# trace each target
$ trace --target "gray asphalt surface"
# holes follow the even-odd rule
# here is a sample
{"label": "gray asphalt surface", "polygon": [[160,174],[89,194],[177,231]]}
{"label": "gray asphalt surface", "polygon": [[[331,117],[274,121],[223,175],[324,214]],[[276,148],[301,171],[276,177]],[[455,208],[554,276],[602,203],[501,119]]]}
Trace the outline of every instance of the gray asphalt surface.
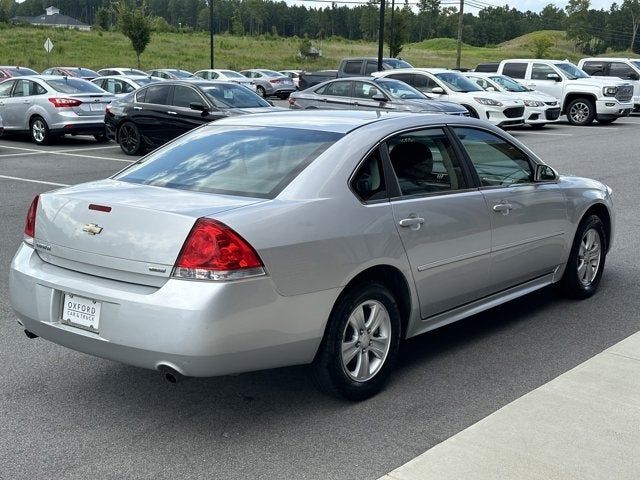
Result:
{"label": "gray asphalt surface", "polygon": [[21,239],[25,213],[33,196],[54,187],[5,177],[17,177],[53,183],[74,184],[106,176],[127,165],[127,159],[115,144],[97,144],[90,138],[71,138],[42,149],[19,139],[0,139],[0,365],[0,479],[111,479],[134,478],[163,479],[375,479],[491,413],[640,329],[640,277],[637,265],[640,242],[638,153],[640,149],[640,117],[631,117],[609,126],[573,127],[559,123],[542,131],[520,130],[512,133],[562,172],[588,176],[607,182],[614,190],[618,227],[599,293],[587,301],[566,301],[548,289],[404,343],[399,367],[383,393],[365,403],[353,404],[331,399],[316,391],[304,366],[227,377],[189,380],[173,386],[154,373],[77,353],[40,339],[28,340],[15,321],[8,300],[8,266]]}

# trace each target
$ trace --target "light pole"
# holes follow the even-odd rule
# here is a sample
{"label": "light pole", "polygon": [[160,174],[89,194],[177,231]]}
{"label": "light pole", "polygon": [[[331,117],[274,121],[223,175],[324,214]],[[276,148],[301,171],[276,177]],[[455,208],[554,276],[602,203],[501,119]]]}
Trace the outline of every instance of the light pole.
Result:
{"label": "light pole", "polygon": [[390,31],[390,43],[389,47],[390,51],[389,56],[392,57],[394,56],[392,51],[394,43],[395,26],[394,22],[395,0],[392,0],[391,8],[392,8],[391,14]]}
{"label": "light pole", "polygon": [[378,56],[378,64],[377,68],[379,72],[383,70],[383,60],[384,38],[384,24],[385,4],[385,0],[380,0],[380,10],[379,33]]}
{"label": "light pole", "polygon": [[210,68],[213,69],[214,67],[214,27],[213,23],[214,19],[213,14],[213,0],[209,0],[210,26]]}

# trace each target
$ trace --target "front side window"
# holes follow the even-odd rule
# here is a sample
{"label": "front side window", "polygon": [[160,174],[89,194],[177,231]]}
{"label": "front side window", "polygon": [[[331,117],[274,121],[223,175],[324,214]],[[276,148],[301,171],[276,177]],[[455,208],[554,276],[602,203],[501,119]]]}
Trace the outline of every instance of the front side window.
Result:
{"label": "front side window", "polygon": [[387,196],[382,161],[378,148],[371,153],[358,169],[353,177],[351,184],[353,190],[362,201],[371,201],[385,199]]}
{"label": "front side window", "polygon": [[201,87],[204,92],[215,105],[222,108],[267,108],[271,106],[269,103],[245,87],[236,84],[230,85],[216,85]]}
{"label": "front side window", "polygon": [[391,163],[399,184],[402,195],[416,195],[446,192],[466,188],[461,168],[450,141],[442,129],[429,129],[400,134],[387,141]]}
{"label": "front side window", "polygon": [[378,70],[377,63],[378,62],[371,61],[367,61],[365,69],[365,75],[369,75],[374,72]]}
{"label": "front side window", "polygon": [[376,81],[376,83],[386,94],[395,99],[424,99],[425,97],[422,93],[409,85],[403,82],[390,79],[381,79]]}
{"label": "front side window", "polygon": [[520,84],[514,80],[506,76],[502,75],[497,75],[490,78],[506,90],[510,92],[522,92],[533,91],[528,88]]}
{"label": "front side window", "polygon": [[351,75],[358,75],[360,74],[361,62],[359,61],[346,61],[344,69],[344,73]]}
{"label": "front side window", "polygon": [[557,72],[550,66],[546,64],[534,63],[532,67],[531,74],[531,80],[550,80],[548,76],[549,75],[553,74],[557,75]]}
{"label": "front side window", "polygon": [[373,97],[384,96],[379,89],[375,86],[365,82],[354,82],[355,88],[354,97],[362,99],[373,99]]}
{"label": "front side window", "polygon": [[510,143],[495,134],[483,130],[461,127],[454,127],[453,129],[463,145],[478,175],[482,187],[511,186],[515,184],[533,183],[533,170],[526,154]]}
{"label": "front side window", "polygon": [[125,182],[202,192],[262,198],[273,198],[283,189],[305,168],[344,134],[317,130],[274,127],[217,126],[212,124],[195,130],[148,155],[142,162],[137,163],[114,177]]}
{"label": "front side window", "polygon": [[190,103],[197,103],[204,104],[203,98],[192,88],[178,85],[174,87],[174,92],[172,104],[174,106],[184,108],[190,108]]}
{"label": "front side window", "polygon": [[568,79],[572,80],[580,78],[588,78],[588,76],[585,72],[574,65],[570,63],[560,63],[555,66],[560,69],[566,75]]}

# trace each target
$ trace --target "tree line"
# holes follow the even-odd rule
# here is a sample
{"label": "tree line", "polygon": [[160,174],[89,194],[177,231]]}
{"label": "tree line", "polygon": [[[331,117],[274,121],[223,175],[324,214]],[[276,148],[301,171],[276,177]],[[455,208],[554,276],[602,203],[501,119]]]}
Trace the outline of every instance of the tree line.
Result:
{"label": "tree line", "polygon": [[[640,0],[624,0],[620,3],[614,3],[606,10],[591,9],[590,0],[570,0],[566,8],[562,9],[550,4],[539,12],[521,11],[507,5],[500,7],[488,7],[475,13],[464,13],[463,39],[465,43],[478,46],[495,45],[524,34],[539,30],[565,30],[581,51],[591,54],[604,52],[608,49],[640,51],[640,45],[636,35],[640,21]],[[283,1],[263,0],[212,0],[214,9],[213,29],[216,34],[227,32],[240,35],[270,35],[308,37],[313,40],[332,36],[355,40],[376,40],[378,33],[378,0],[370,0],[361,4],[352,3],[348,6],[316,0],[308,6],[289,5]],[[458,11],[454,0],[397,0],[393,14],[394,38],[387,38],[388,43],[392,41],[398,45],[434,38],[455,38],[457,34]],[[111,0],[28,0],[18,3],[13,0],[0,0],[0,21],[5,21],[14,16],[33,16],[42,14],[47,6],[54,5],[64,14],[106,29],[115,28],[117,21]],[[209,29],[209,8],[207,0],[146,0],[143,7],[153,19],[154,28],[161,31],[180,30],[193,31]],[[136,0],[126,0],[131,8],[141,7],[143,2]],[[387,26],[391,21],[390,2],[387,0]]]}

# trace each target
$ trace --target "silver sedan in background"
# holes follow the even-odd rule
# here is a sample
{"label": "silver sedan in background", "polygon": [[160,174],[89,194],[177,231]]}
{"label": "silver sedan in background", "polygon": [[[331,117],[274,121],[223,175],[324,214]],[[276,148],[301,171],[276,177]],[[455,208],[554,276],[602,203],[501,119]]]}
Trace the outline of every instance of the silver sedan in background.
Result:
{"label": "silver sedan in background", "polygon": [[114,75],[112,76],[105,76],[99,77],[91,81],[93,83],[104,90],[114,95],[115,97],[120,98],[132,92],[145,85],[156,82],[161,81],[159,78],[145,75],[144,76],[136,75]]}
{"label": "silver sedan in background", "polygon": [[206,70],[201,70],[194,73],[195,76],[207,80],[212,80],[225,81],[239,84],[244,86],[256,93],[256,86],[254,81],[235,71],[222,69],[204,69]]}
{"label": "silver sedan in background", "polygon": [[88,81],[79,78],[59,76],[35,75],[7,79],[0,83],[0,107],[5,125],[5,131],[19,133],[28,132],[35,144],[48,144],[55,136],[70,135],[93,135],[99,141],[105,140],[104,114],[107,106],[115,97]]}
{"label": "silver sedan in background", "polygon": [[310,363],[321,386],[328,392],[358,401],[379,392],[392,370],[403,339],[443,326],[555,283],[570,297],[585,298],[596,293],[615,230],[610,187],[594,180],[559,175],[517,140],[486,122],[459,116],[315,111],[235,116],[202,126],[160,148],[109,179],[59,189],[35,197],[27,214],[23,241],[10,266],[10,299],[20,323],[31,338],[38,336],[79,351],[163,372],[173,382],[182,375],[207,376]]}
{"label": "silver sedan in background", "polygon": [[371,77],[352,77],[341,79],[329,80],[311,88],[291,94],[289,98],[290,109],[368,110],[387,111],[402,111],[426,113],[440,113],[456,115],[468,115],[467,109],[457,104],[451,102],[429,99],[424,94],[403,82],[391,79],[375,79]]}
{"label": "silver sedan in background", "polygon": [[265,69],[251,69],[241,71],[240,73],[254,82],[256,87],[256,93],[265,98],[269,96],[277,96],[282,99],[286,99],[290,94],[296,90],[295,86],[292,79],[276,71]]}

